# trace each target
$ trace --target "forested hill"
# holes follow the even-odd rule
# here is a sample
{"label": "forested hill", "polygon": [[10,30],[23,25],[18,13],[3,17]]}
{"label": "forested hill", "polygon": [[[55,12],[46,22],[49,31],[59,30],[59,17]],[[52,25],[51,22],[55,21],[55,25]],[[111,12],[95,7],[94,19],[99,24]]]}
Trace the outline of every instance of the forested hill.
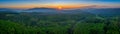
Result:
{"label": "forested hill", "polygon": [[[110,13],[108,14],[117,13],[119,12],[112,12],[111,8],[110,10],[107,10],[99,9],[99,11],[104,11],[103,13],[104,13],[103,15],[101,14],[102,12],[100,12],[96,11],[99,13],[93,14],[95,13],[91,13],[92,10],[93,12],[93,10],[92,8],[90,12],[90,10],[89,8],[89,11],[80,9],[74,10],[61,10],[61,12],[57,12],[53,11],[53,10],[49,12],[45,10],[47,12],[39,11],[38,9],[36,10],[40,12],[36,12],[36,11],[34,8],[35,12],[34,11],[32,12],[28,12],[30,11],[25,12],[26,10],[24,11],[23,9],[22,12],[13,12],[9,11],[11,12],[8,11],[4,12],[0,11],[0,34],[120,34],[120,17],[119,13],[116,17],[116,15],[105,17],[104,15],[107,15],[108,12],[104,12],[107,11],[110,11]],[[101,15],[99,15],[100,13]],[[9,13],[6,13],[7,12]]]}

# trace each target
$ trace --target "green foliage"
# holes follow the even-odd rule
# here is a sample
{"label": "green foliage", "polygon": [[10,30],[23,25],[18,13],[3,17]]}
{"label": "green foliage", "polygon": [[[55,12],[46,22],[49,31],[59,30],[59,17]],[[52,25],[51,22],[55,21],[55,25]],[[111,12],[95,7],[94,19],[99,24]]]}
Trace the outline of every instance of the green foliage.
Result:
{"label": "green foliage", "polygon": [[103,34],[104,33],[103,26],[104,28],[104,24],[102,23],[81,23],[81,22],[77,24],[74,31],[74,34]]}
{"label": "green foliage", "polygon": [[113,17],[101,17],[97,15],[98,16],[94,15],[86,15],[88,14],[81,15],[77,14],[73,15],[65,15],[67,14],[63,15],[47,15],[31,14],[3,14],[1,15],[0,16],[0,34],[120,34],[120,18],[119,16]]}

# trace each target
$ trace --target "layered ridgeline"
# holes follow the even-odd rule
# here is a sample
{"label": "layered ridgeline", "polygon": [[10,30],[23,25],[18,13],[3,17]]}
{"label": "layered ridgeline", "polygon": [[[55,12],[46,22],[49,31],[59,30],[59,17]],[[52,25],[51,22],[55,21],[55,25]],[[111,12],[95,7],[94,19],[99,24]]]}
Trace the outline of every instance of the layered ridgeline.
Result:
{"label": "layered ridgeline", "polygon": [[39,13],[46,14],[61,14],[59,13],[64,14],[77,14],[80,13],[78,14],[85,13],[91,14],[90,13],[92,14],[104,16],[119,16],[120,14],[120,8],[87,8],[73,9],[66,9],[60,10],[53,8],[46,8],[42,7],[44,8],[38,8],[24,9],[14,9],[4,8],[0,8],[0,13],[37,13],[41,14]]}
{"label": "layered ridgeline", "polygon": [[93,14],[95,14],[103,16],[119,16],[120,14],[120,8],[88,8],[86,9],[81,9],[83,10]]}
{"label": "layered ridgeline", "polygon": [[119,10],[120,12],[119,8],[103,8],[105,9],[101,8],[89,8],[75,9],[71,9],[59,10],[52,8],[39,8],[23,9],[6,9],[1,8],[0,11],[0,34],[120,34],[120,16],[119,12],[120,14]]}
{"label": "layered ridgeline", "polygon": [[13,9],[7,8],[0,8],[0,13],[15,13],[17,12]]}

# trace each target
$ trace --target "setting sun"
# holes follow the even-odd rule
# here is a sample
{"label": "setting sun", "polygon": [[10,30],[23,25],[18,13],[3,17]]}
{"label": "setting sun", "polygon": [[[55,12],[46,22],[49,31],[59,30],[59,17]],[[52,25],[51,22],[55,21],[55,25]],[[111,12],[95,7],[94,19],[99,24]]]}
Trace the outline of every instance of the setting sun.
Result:
{"label": "setting sun", "polygon": [[58,10],[62,10],[62,6],[58,6]]}

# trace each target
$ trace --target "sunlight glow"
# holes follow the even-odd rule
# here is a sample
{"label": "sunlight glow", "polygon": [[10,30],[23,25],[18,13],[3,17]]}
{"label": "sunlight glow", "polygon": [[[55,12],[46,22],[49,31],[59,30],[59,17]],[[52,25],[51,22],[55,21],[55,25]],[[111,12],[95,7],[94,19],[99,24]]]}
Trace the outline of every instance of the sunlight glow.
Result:
{"label": "sunlight glow", "polygon": [[62,10],[62,6],[58,6],[58,10]]}

